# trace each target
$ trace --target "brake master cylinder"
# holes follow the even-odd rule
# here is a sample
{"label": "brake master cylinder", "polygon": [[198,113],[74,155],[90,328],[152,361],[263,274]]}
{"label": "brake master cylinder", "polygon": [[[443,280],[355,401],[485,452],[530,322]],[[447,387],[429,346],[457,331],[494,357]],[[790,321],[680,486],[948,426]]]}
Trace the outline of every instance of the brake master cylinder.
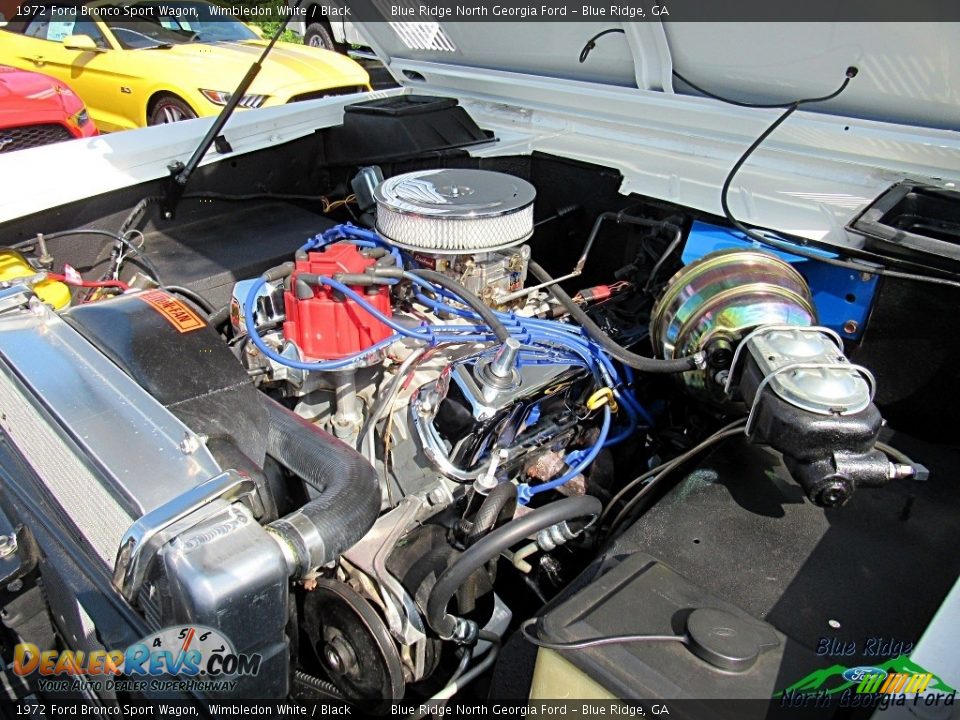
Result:
{"label": "brake master cylinder", "polygon": [[748,413],[744,433],[755,442],[766,444],[782,453],[787,469],[813,502],[826,508],[845,504],[857,486],[880,486],[892,479],[910,475],[911,468],[891,463],[876,445],[883,420],[873,401],[874,378],[867,369],[850,363],[844,353],[842,341],[835,331],[816,325],[816,313],[807,283],[793,267],[773,254],[752,250],[728,250],[711,253],[681,269],[670,281],[654,309],[650,330],[658,353],[667,358],[703,352],[707,359],[706,367],[682,374],[688,390],[717,404],[744,403]]}

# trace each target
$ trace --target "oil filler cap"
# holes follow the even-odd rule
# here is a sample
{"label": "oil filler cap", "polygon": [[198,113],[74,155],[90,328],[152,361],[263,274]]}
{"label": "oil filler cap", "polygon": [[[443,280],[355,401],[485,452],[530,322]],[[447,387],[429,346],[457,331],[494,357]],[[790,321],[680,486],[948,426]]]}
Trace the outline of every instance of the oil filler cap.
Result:
{"label": "oil filler cap", "polygon": [[743,672],[752,667],[761,653],[765,650],[778,644],[774,633],[766,633],[763,628],[758,628],[757,623],[748,619],[739,617],[729,612],[713,608],[697,608],[689,615],[686,624],[686,632],[689,639],[687,646],[698,657],[717,668],[734,672]]}

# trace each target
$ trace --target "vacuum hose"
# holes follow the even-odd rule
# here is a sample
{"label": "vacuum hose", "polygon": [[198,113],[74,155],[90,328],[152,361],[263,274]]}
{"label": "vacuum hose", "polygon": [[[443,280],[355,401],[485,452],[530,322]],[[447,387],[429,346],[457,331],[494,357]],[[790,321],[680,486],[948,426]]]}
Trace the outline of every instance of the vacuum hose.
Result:
{"label": "vacuum hose", "polygon": [[[613,358],[630,367],[643,372],[654,373],[679,373],[695,369],[699,366],[696,356],[691,356],[672,359],[660,359],[644,357],[630,351],[613,341],[559,285],[553,284],[546,288],[596,343],[597,343]],[[542,283],[553,283],[553,278],[537,263],[531,260],[528,267],[530,272]]]}
{"label": "vacuum hose", "polygon": [[267,438],[267,454],[318,491],[319,495],[294,512],[269,524],[267,528],[283,539],[292,552],[296,565],[293,575],[301,576],[336,559],[346,550],[355,544],[371,529],[379,514],[381,502],[381,491],[375,469],[354,449],[296,415],[272,399],[261,396],[269,414]]}
{"label": "vacuum hose", "polygon": [[492,531],[467,549],[440,575],[427,600],[426,618],[429,625],[442,639],[455,639],[468,642],[476,635],[475,629],[469,628],[470,623],[447,613],[447,605],[460,586],[478,569],[505,550],[544,529],[564,521],[590,516],[598,516],[602,509],[602,503],[595,497],[585,495],[559,500],[534,510]]}
{"label": "vacuum hose", "polygon": [[470,529],[464,539],[464,545],[468,547],[472,545],[494,528],[501,517],[511,517],[515,510],[517,502],[517,486],[510,482],[503,482],[492,489],[484,499],[474,518]]}

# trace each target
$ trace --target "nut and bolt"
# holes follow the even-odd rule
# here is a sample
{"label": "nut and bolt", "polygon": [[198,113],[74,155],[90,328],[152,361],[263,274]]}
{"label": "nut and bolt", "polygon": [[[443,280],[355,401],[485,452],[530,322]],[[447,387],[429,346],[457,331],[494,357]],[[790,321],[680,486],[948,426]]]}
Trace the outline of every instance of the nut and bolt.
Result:
{"label": "nut and bolt", "polygon": [[200,437],[189,433],[186,433],[180,443],[179,447],[182,453],[186,455],[191,455],[200,449],[202,443]]}
{"label": "nut and bolt", "polygon": [[347,674],[356,669],[358,661],[356,654],[348,642],[343,638],[338,635],[327,642],[323,649],[323,653],[324,663],[331,672],[337,675]]}
{"label": "nut and bolt", "polygon": [[331,645],[327,645],[324,651],[324,656],[327,667],[332,672],[336,674],[343,674],[343,665],[341,657],[335,648]]}
{"label": "nut and bolt", "polygon": [[859,325],[856,321],[851,319],[845,322],[843,326],[843,331],[848,334],[854,334],[859,330]]}
{"label": "nut and bolt", "polygon": [[44,302],[35,296],[29,299],[28,306],[29,311],[34,315],[42,317],[48,312]]}
{"label": "nut and bolt", "polygon": [[0,536],[0,559],[5,559],[14,555],[17,551],[18,546],[16,537],[14,534]]}

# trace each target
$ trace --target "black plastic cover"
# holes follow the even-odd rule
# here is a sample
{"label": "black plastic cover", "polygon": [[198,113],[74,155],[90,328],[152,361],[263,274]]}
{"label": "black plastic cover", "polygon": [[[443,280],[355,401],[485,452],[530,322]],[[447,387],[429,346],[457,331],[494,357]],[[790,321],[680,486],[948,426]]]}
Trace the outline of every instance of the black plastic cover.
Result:
{"label": "black plastic cover", "polygon": [[[202,320],[203,314],[186,300],[158,291],[150,291],[77,306],[64,313],[63,318],[194,432],[208,436],[212,453],[220,441],[233,445],[259,467],[265,459],[267,416],[251,379],[215,331]],[[216,458],[227,467],[237,467],[236,458]],[[183,314],[179,325],[174,322],[177,311],[185,307],[190,314]],[[157,305],[165,298],[172,302],[165,311]]]}
{"label": "black plastic cover", "polygon": [[[682,642],[639,642],[608,645],[565,652],[563,656],[619,698],[663,698],[704,700],[714,698],[770,698],[780,689],[776,685],[783,659],[786,638],[768,624],[756,619],[739,608],[711,594],[648,554],[637,552],[601,576],[541,619],[542,633],[547,640],[568,642],[619,634],[685,635],[691,622],[700,641],[692,646]],[[735,647],[714,643],[702,628],[717,618],[725,618],[727,630],[739,629],[741,639],[748,641]],[[729,660],[727,669],[719,667]]]}
{"label": "black plastic cover", "polygon": [[346,106],[342,126],[324,130],[325,154],[329,165],[363,165],[404,160],[438,152],[452,150],[490,141],[492,135],[481,130],[455,99],[413,95],[403,95]]}

